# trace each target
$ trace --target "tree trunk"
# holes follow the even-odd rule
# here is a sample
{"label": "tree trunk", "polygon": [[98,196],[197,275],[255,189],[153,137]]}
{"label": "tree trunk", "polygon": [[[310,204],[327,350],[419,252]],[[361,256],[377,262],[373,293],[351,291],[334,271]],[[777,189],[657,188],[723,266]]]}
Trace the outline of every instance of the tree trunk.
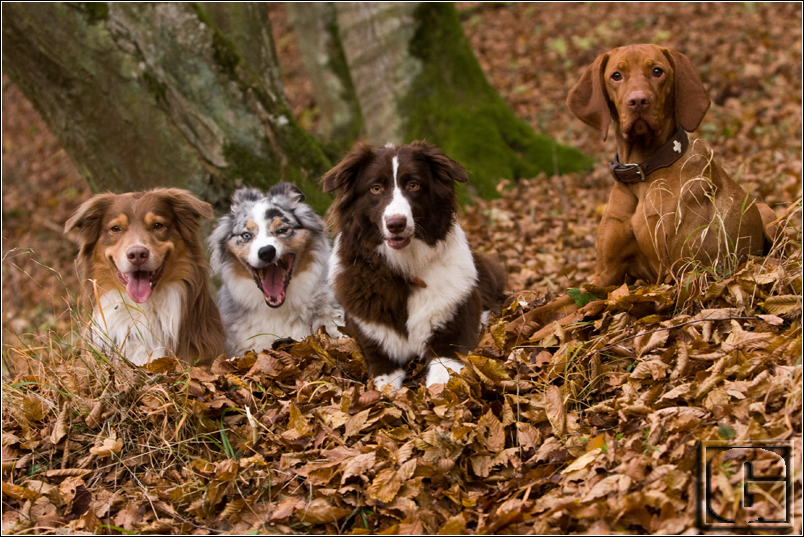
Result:
{"label": "tree trunk", "polygon": [[161,186],[185,187],[220,208],[227,207],[230,192],[244,184],[265,188],[281,179],[293,181],[302,188],[311,203],[322,211],[330,202],[317,186],[317,179],[331,165],[319,146],[297,123],[288,109],[278,75],[278,66],[264,6],[253,3],[209,5],[209,14],[202,5],[175,3],[3,3],[3,69],[31,101],[77,165],[93,190],[131,191]]}
{"label": "tree trunk", "polygon": [[409,46],[414,36],[417,24],[414,15],[420,3],[413,2],[345,2],[336,4],[342,43],[353,79],[360,106],[365,118],[365,127],[368,139],[373,144],[382,145],[388,142],[401,143],[406,141],[405,122],[406,114],[401,105],[401,100],[410,93],[411,87],[422,71],[421,62],[409,54]]}
{"label": "tree trunk", "polygon": [[319,123],[314,134],[323,143],[325,150],[335,159],[346,153],[361,133],[363,121],[353,83],[340,39],[335,6],[333,2],[286,2],[285,5],[296,35],[303,64],[311,82],[311,87],[320,115]]}
{"label": "tree trunk", "polygon": [[543,171],[549,175],[592,168],[592,160],[577,150],[559,145],[548,137],[536,134],[527,123],[516,117],[486,78],[464,34],[455,7],[450,3],[348,2],[336,4],[340,35],[362,112],[369,141],[378,145],[424,139],[438,146],[470,171],[470,182],[478,194],[487,198],[497,196],[496,185],[501,177],[513,179],[536,176]]}

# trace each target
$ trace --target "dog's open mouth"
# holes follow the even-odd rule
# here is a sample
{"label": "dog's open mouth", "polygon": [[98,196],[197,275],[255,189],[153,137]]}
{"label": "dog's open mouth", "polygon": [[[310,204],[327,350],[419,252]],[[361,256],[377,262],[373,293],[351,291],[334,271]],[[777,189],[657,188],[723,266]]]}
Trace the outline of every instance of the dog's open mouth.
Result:
{"label": "dog's open mouth", "polygon": [[118,276],[120,280],[125,286],[127,292],[133,301],[140,303],[144,303],[150,296],[153,289],[162,275],[167,259],[156,271],[134,271],[127,273],[123,273],[118,270]]}
{"label": "dog's open mouth", "polygon": [[393,237],[386,240],[386,244],[391,248],[396,250],[400,250],[408,246],[411,241],[411,237]]}
{"label": "dog's open mouth", "polygon": [[292,277],[292,271],[295,258],[295,254],[289,253],[284,255],[276,262],[259,269],[249,266],[252,272],[253,277],[257,285],[263,293],[267,305],[273,308],[277,308],[283,304],[286,298],[287,287]]}

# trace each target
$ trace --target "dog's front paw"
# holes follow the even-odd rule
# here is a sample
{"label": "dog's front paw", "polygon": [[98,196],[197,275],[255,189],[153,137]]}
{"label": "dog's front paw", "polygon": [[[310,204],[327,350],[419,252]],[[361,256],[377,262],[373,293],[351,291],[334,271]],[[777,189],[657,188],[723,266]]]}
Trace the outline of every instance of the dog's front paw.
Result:
{"label": "dog's front paw", "polygon": [[461,371],[464,367],[463,363],[457,360],[449,358],[434,358],[429,364],[426,382],[426,386],[429,387],[435,384],[445,384],[449,381],[450,375],[449,371],[451,370],[457,373]]}
{"label": "dog's front paw", "polygon": [[405,371],[400,368],[389,373],[380,375],[374,377],[374,385],[377,390],[384,393],[383,386],[391,386],[392,390],[391,395],[401,388],[405,377]]}

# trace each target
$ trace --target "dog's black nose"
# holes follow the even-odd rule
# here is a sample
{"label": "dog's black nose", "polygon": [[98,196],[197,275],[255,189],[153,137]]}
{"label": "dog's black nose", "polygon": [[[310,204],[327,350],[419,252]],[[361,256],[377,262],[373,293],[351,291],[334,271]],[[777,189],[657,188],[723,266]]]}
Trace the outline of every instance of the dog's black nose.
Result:
{"label": "dog's black nose", "polygon": [[274,258],[276,254],[276,250],[274,246],[269,245],[263,247],[259,249],[258,254],[259,259],[265,262],[269,263],[273,262]]}
{"label": "dog's black nose", "polygon": [[148,260],[149,256],[149,250],[144,247],[132,247],[127,250],[126,255],[127,258],[130,263],[136,266],[142,265]]}
{"label": "dog's black nose", "polygon": [[389,232],[396,234],[403,232],[407,226],[407,220],[405,216],[395,215],[386,218],[385,224]]}

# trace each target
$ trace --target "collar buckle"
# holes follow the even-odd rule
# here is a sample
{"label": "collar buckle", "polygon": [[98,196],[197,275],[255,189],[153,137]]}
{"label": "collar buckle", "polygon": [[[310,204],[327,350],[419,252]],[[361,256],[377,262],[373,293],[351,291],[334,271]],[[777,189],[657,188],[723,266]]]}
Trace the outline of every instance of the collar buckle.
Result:
{"label": "collar buckle", "polygon": [[624,164],[619,161],[619,157],[616,153],[614,161],[609,163],[610,170],[616,181],[625,184],[637,183],[646,181],[648,175],[659,169],[667,167],[676,162],[686,151],[689,143],[687,135],[683,128],[679,126],[672,136],[648,158],[640,163],[632,163]]}
{"label": "collar buckle", "polygon": [[630,163],[628,164],[621,164],[619,165],[621,168],[634,169],[640,178],[639,181],[646,181],[646,176],[640,164]]}

